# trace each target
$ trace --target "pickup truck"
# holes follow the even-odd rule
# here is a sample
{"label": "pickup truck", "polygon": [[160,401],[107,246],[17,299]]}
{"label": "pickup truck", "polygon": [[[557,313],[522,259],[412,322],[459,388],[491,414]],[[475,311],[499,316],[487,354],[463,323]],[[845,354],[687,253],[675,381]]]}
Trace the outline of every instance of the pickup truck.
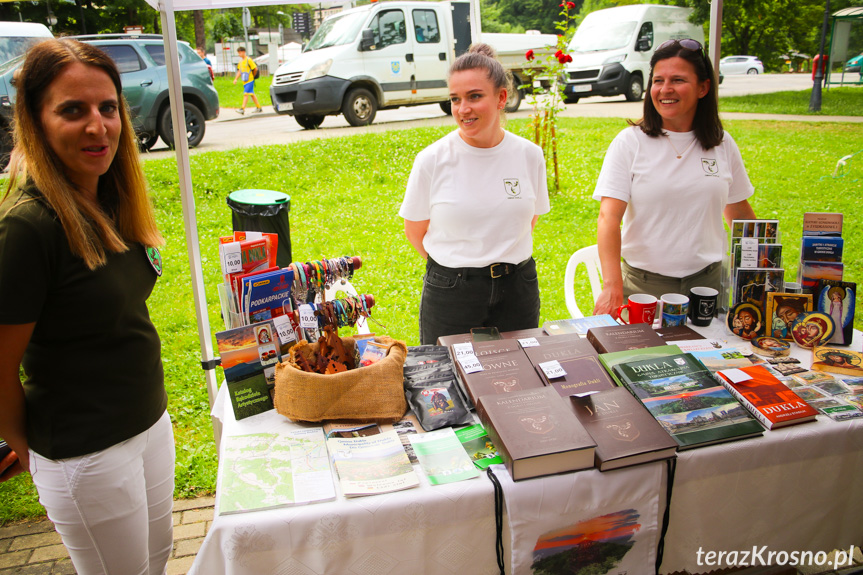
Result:
{"label": "pickup truck", "polygon": [[[472,41],[468,1],[448,0],[440,2],[406,1],[378,2],[340,12],[325,19],[298,58],[281,66],[276,72],[270,90],[273,106],[278,113],[292,115],[303,128],[312,129],[320,126],[325,116],[343,114],[351,126],[371,125],[378,110],[433,103],[439,103],[444,112],[451,113],[446,77],[449,68],[455,58],[467,51]],[[556,35],[527,34],[481,34],[481,40],[495,48],[502,63],[514,76],[514,86],[523,85],[539,65],[524,58],[527,50],[532,49],[537,53],[555,49]],[[509,95],[506,111],[516,111],[525,92],[515,89]]]}

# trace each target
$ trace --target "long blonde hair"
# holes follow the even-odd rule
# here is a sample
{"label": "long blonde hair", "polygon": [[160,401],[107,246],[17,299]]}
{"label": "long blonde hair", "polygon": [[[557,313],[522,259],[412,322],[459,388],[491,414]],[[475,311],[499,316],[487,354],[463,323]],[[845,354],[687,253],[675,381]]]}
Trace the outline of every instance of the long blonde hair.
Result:
{"label": "long blonde hair", "polygon": [[[14,147],[10,161],[10,181],[5,195],[18,188],[35,187],[59,219],[73,254],[82,258],[89,269],[94,269],[106,263],[107,252],[121,253],[127,251],[131,241],[149,247],[163,244],[148,195],[146,181],[139,160],[136,137],[129,117],[128,106],[123,97],[120,75],[113,61],[102,51],[91,45],[68,39],[50,39],[32,47],[15,78],[17,97],[15,106]],[[117,152],[107,172],[99,178],[98,189],[99,203],[88,201],[67,176],[66,167],[47,143],[41,118],[44,96],[49,86],[67,66],[76,62],[100,69],[110,77],[118,94],[121,129]]]}

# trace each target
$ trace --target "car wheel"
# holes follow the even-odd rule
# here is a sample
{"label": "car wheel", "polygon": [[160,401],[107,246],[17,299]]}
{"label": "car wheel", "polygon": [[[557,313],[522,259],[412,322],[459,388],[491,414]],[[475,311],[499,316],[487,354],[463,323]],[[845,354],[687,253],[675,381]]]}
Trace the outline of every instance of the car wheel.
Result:
{"label": "car wheel", "polygon": [[139,149],[141,151],[149,151],[155,145],[159,138],[159,136],[157,133],[152,135],[145,133],[137,134]]}
{"label": "car wheel", "polygon": [[440,105],[441,110],[447,115],[452,115],[452,108],[451,101],[447,101],[445,102],[441,102]]}
{"label": "car wheel", "polygon": [[633,102],[640,101],[642,98],[644,90],[643,80],[640,75],[631,75],[629,83],[625,95],[627,101]]}
{"label": "car wheel", "polygon": [[299,125],[305,129],[309,130],[318,128],[321,125],[325,118],[325,116],[321,115],[296,115],[295,119]]}
{"label": "car wheel", "polygon": [[505,111],[509,113],[513,113],[517,111],[520,105],[524,95],[522,90],[514,89],[508,94],[507,100],[505,106]]}
{"label": "car wheel", "polygon": [[748,75],[756,75],[759,73],[758,70],[754,68],[750,68],[747,72]]}
{"label": "car wheel", "polygon": [[567,104],[577,104],[580,98],[577,96],[573,96],[568,95],[564,96],[564,102]]}
{"label": "car wheel", "polygon": [[[196,147],[203,139],[205,132],[205,119],[203,114],[197,106],[188,102],[184,102],[187,141],[190,148]],[[159,134],[162,139],[169,147],[173,148],[174,146],[170,106],[165,106],[160,115],[158,126],[159,126]]]}
{"label": "car wheel", "polygon": [[349,92],[343,103],[342,111],[348,123],[354,126],[363,126],[371,124],[375,117],[378,105],[374,95],[368,90],[364,88],[355,88]]}

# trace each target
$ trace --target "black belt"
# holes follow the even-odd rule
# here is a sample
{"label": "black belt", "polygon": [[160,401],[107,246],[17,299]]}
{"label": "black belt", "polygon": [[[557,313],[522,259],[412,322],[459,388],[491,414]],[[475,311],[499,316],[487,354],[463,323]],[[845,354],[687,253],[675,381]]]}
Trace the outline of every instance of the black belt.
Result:
{"label": "black belt", "polygon": [[[474,267],[461,268],[446,268],[448,269],[461,269],[465,276],[471,275],[472,276],[476,275],[493,279],[497,279],[503,277],[511,275],[529,263],[532,258],[529,258],[517,264],[500,262],[501,263],[494,263],[484,267],[472,268]],[[447,267],[436,262],[429,256],[429,262],[439,267],[445,268]]]}

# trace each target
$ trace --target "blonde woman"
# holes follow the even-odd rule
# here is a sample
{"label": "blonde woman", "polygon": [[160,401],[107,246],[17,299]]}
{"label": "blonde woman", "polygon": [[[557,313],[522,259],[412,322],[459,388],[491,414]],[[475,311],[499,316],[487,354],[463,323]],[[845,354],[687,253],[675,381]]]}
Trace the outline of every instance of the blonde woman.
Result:
{"label": "blonde woman", "polygon": [[[137,154],[137,143],[122,94],[120,76],[112,60],[95,47],[72,40],[51,40],[33,46],[17,76],[15,145],[10,164],[10,183],[0,208],[0,390],[0,433],[32,475],[41,500],[68,550],[78,574],[163,574],[172,546],[172,512],[174,472],[174,445],[163,379],[159,339],[145,304],[162,269],[156,245],[161,243]],[[23,383],[19,377],[19,365],[26,374]]]}

